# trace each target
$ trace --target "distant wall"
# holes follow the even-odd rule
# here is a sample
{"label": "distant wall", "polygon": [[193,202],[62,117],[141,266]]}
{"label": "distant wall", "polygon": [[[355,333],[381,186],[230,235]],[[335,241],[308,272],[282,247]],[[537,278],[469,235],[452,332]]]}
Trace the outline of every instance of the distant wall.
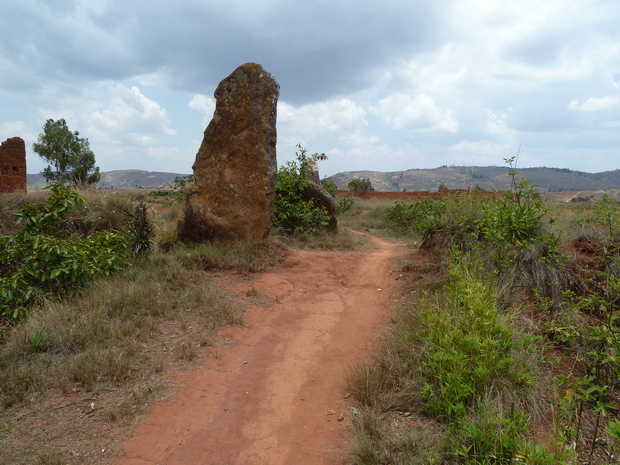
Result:
{"label": "distant wall", "polygon": [[14,137],[6,140],[0,146],[0,192],[5,192],[26,191],[26,184],[27,180],[26,169],[26,152],[24,140],[18,137]]}
{"label": "distant wall", "polygon": [[363,192],[353,192],[342,190],[337,190],[337,195],[346,197],[366,199],[407,200],[415,200],[445,198],[461,194],[465,194],[474,196],[478,198],[491,197],[501,195],[495,192],[458,189],[443,189],[438,192],[419,191],[407,192],[381,192],[377,191]]}

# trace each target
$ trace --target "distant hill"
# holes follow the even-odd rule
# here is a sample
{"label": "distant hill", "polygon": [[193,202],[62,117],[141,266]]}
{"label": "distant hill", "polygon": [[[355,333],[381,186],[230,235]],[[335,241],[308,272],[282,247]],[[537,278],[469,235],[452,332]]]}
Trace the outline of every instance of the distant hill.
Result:
{"label": "distant hill", "polygon": [[[335,183],[339,189],[345,189],[348,182],[355,178],[369,178],[376,191],[437,191],[440,185],[449,189],[465,189],[478,187],[487,190],[507,190],[510,186],[510,179],[507,167],[488,167],[446,166],[438,168],[430,169],[416,169],[394,172],[362,171],[341,172],[327,178]],[[620,189],[620,170],[597,173],[588,173],[566,169],[541,167],[539,168],[516,168],[518,181],[522,178],[530,180],[537,190],[541,192],[575,191],[609,189]]]}
{"label": "distant hill", "polygon": [[[355,178],[369,178],[375,190],[392,192],[397,191],[437,191],[440,185],[450,189],[465,189],[478,187],[487,190],[506,190],[511,186],[507,167],[489,167],[445,166],[432,169],[416,169],[395,172],[359,171],[341,172],[326,178],[333,181],[340,189],[345,189],[348,182]],[[566,169],[541,167],[517,169],[519,179],[524,178],[530,180],[537,190],[541,192],[583,191],[588,190],[620,189],[620,170],[597,173],[588,173]],[[141,170],[119,170],[101,173],[99,188],[162,188],[172,185],[175,178],[186,174],[145,171]],[[28,187],[45,187],[46,183],[40,174],[29,175],[27,181]]]}
{"label": "distant hill", "polygon": [[[154,172],[139,170],[115,170],[117,171],[102,172],[100,181],[97,185],[98,188],[162,188],[167,187],[173,184],[176,177],[185,176],[187,174],[158,172]],[[27,174],[27,187],[44,187],[47,185],[45,180],[41,174]]]}

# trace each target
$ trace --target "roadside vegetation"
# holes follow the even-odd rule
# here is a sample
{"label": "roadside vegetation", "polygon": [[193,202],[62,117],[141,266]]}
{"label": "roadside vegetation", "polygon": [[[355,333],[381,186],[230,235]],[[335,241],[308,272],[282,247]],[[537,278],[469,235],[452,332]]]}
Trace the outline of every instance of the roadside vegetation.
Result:
{"label": "roadside vegetation", "polygon": [[[227,343],[219,337],[220,327],[243,324],[245,304],[261,297],[254,292],[235,297],[215,284],[231,273],[248,275],[273,268],[284,260],[288,247],[315,249],[354,249],[361,243],[345,230],[325,232],[326,212],[298,198],[308,170],[320,157],[300,148],[297,160],[280,169],[276,229],[266,241],[247,241],[223,244],[184,244],[178,240],[174,226],[186,183],[193,181],[192,177],[177,178],[169,189],[123,193],[97,192],[85,183],[70,176],[71,148],[88,147],[61,122],[49,121],[40,142],[59,131],[66,136],[62,156],[50,157],[51,164],[58,169],[49,181],[58,181],[39,193],[0,195],[0,439],[3,443],[0,462],[15,464],[45,464],[78,463],[99,459],[100,446],[136,420],[148,404],[166,397],[172,385],[161,380],[164,374],[218,353],[218,347]],[[86,416],[94,420],[87,423],[78,421]]]}
{"label": "roadside vegetation", "polygon": [[[409,202],[336,198],[339,226],[336,233],[324,232],[325,212],[298,203],[306,171],[318,158],[299,147],[298,158],[280,169],[277,228],[267,241],[185,245],[176,239],[174,222],[187,178],[178,179],[172,189],[128,194],[100,193],[55,185],[43,192],[26,195],[10,194],[0,196],[0,421],[1,459],[13,464],[52,464],[94,461],[101,453],[100,441],[131,424],[150,402],[164,398],[169,387],[161,376],[207,356],[217,356],[221,326],[243,324],[243,301],[257,296],[231,296],[214,282],[230,273],[253,274],[283,262],[287,247],[349,250],[363,247],[363,241],[349,229],[409,243],[414,251],[401,265],[402,299],[392,321],[372,359],[351,365],[345,382],[356,404],[351,410],[352,433],[348,448],[350,462],[357,465],[402,464],[616,464],[620,442],[620,205],[607,199],[558,205],[544,203],[530,182],[520,179],[508,159],[511,192],[481,200],[467,195]],[[77,420],[95,417],[91,431]],[[79,408],[80,418],[67,416],[70,408]]]}
{"label": "roadside vegetation", "polygon": [[[276,241],[189,245],[179,242],[173,229],[179,202],[164,207],[171,199],[144,195],[105,194],[53,185],[46,191],[29,195],[8,194],[0,197],[1,236],[0,241],[0,419],[1,463],[24,464],[82,463],[97,458],[98,445],[135,420],[146,405],[165,396],[171,386],[161,380],[162,375],[208,355],[201,347],[213,347],[211,354],[217,354],[220,327],[243,324],[243,302],[214,285],[214,279],[232,273],[250,274],[274,267],[286,255],[286,248]],[[75,415],[64,418],[72,408],[95,419],[94,423],[77,421]]]}
{"label": "roadside vegetation", "polygon": [[620,346],[618,319],[620,315],[620,205],[607,200],[587,205],[546,205],[528,181],[520,179],[509,162],[513,188],[503,196],[480,201],[466,195],[443,199],[399,202],[387,207],[384,219],[397,234],[419,244],[418,250],[402,264],[403,300],[372,361],[360,361],[349,368],[347,387],[359,404],[352,410],[353,434],[348,448],[352,464],[536,464],[617,463],[620,440],[619,400]]}

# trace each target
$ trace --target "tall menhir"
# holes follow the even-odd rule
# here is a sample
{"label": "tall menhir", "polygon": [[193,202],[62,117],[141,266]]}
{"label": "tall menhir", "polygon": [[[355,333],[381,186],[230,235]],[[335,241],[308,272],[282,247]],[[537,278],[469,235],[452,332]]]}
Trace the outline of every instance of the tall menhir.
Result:
{"label": "tall menhir", "polygon": [[215,92],[216,106],[214,116],[204,133],[204,137],[193,166],[195,181],[186,187],[176,226],[181,239],[187,241],[229,241],[247,239],[263,239],[270,233],[272,226],[277,168],[276,149],[277,134],[276,129],[277,105],[280,87],[273,76],[259,64],[247,63],[240,66],[229,76],[220,83]]}

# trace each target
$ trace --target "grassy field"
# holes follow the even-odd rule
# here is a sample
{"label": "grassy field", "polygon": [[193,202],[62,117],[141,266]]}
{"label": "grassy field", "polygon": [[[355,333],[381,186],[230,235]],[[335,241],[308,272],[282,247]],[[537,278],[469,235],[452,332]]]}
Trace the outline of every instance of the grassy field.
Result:
{"label": "grassy field", "polygon": [[[620,206],[612,200],[544,203],[525,185],[515,187],[520,195],[503,200],[475,201],[464,196],[441,201],[400,203],[374,200],[339,200],[339,232],[289,238],[275,233],[266,241],[219,244],[186,245],[177,241],[174,228],[179,198],[165,192],[82,193],[86,203],[67,213],[59,228],[83,239],[99,231],[111,234],[136,229],[136,207],[147,210],[148,254],[127,257],[119,271],[94,277],[77,293],[69,295],[64,288],[37,296],[34,306],[15,320],[5,313],[1,331],[0,362],[0,433],[3,463],[71,464],[71,448],[96,449],[95,440],[113,436],[132,426],[149,403],[167,397],[173,387],[162,381],[162,375],[217,354],[220,326],[243,324],[243,305],[213,284],[228,273],[252,274],[277,267],[290,248],[355,250],[366,246],[363,240],[347,231],[356,230],[409,244],[411,255],[401,264],[402,302],[373,357],[349,367],[346,383],[356,403],[348,451],[352,464],[528,464],[616,463],[620,433],[617,408],[619,403],[620,341],[617,335],[620,297]],[[16,225],[14,213],[27,203],[44,204],[45,193],[1,196],[0,223],[3,237],[18,234],[24,224]],[[76,424],[59,426],[69,405],[82,409],[84,415],[97,415],[96,432]],[[134,242],[142,237],[134,231],[122,236]],[[200,347],[215,347],[208,356]]]}
{"label": "grassy field", "polygon": [[353,464],[501,464],[524,463],[532,464],[617,463],[619,438],[618,403],[619,345],[617,320],[620,301],[618,274],[620,270],[620,206],[614,201],[543,203],[527,185],[517,186],[517,196],[498,202],[479,203],[462,196],[443,202],[415,202],[376,207],[401,236],[417,246],[402,266],[403,300],[373,359],[350,366],[347,386],[358,402],[349,452]]}
{"label": "grassy field", "polygon": [[[0,437],[3,443],[0,463],[46,464],[71,463],[71,447],[96,449],[92,442],[102,441],[134,423],[149,403],[167,396],[172,386],[162,381],[162,375],[205,357],[200,348],[220,345],[219,330],[222,326],[243,324],[243,305],[214,285],[216,279],[230,273],[252,274],[275,267],[286,253],[286,248],[276,238],[261,242],[241,242],[218,246],[213,244],[185,245],[177,241],[174,227],[179,201],[164,195],[152,197],[142,193],[104,193],[82,192],[86,204],[67,213],[59,228],[79,237],[89,237],[97,231],[131,231],[132,211],[141,204],[147,210],[150,253],[127,258],[122,269],[107,276],[95,276],[78,292],[71,295],[63,290],[38,296],[33,307],[15,321],[6,313],[0,327]],[[4,235],[15,234],[24,224],[15,225],[15,212],[26,203],[43,204],[47,193],[37,193],[27,197],[22,195],[3,195],[0,199],[0,226]],[[92,409],[101,421],[89,439],[85,425],[62,425],[65,399],[77,395],[86,415]],[[82,439],[68,444],[66,436]],[[54,420],[49,422],[50,412],[54,412]]]}

